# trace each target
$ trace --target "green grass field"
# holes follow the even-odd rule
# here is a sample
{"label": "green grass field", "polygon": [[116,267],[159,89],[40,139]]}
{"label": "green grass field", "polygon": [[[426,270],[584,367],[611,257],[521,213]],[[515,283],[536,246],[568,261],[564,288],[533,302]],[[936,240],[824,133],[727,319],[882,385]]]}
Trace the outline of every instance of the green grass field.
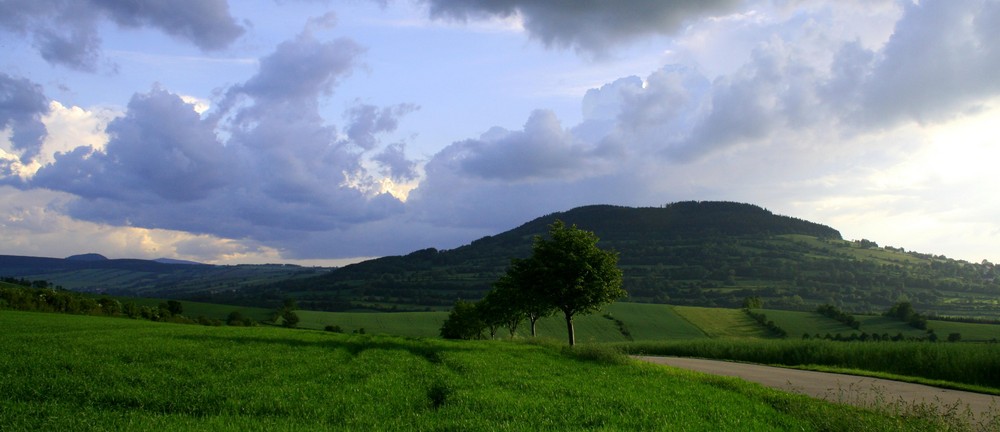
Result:
{"label": "green grass field", "polygon": [[[886,334],[894,336],[901,333],[905,336],[918,338],[926,336],[926,330],[917,329],[897,320],[887,317],[871,315],[856,315],[861,324],[860,330],[855,330],[837,321],[813,312],[774,310],[759,310],[780,327],[787,330],[790,339],[799,338],[805,333],[813,337],[817,334],[821,336],[840,334],[844,336],[848,336],[853,333]],[[961,334],[961,340],[968,342],[986,342],[1000,339],[1000,325],[956,322],[936,320],[928,320],[928,328],[933,329],[941,340],[945,340],[951,332]]]}
{"label": "green grass field", "polygon": [[967,323],[932,320],[928,320],[928,327],[934,330],[940,338],[946,339],[950,333],[960,333],[962,341],[995,341],[1000,340],[1000,325],[990,324]]}
{"label": "green grass field", "polygon": [[584,346],[571,350],[557,346],[496,341],[456,341],[332,333],[263,327],[248,328],[191,326],[112,318],[0,311],[0,431],[63,430],[267,431],[276,430],[492,430],[833,430],[939,430],[934,418],[912,418],[876,413],[787,394],[730,378],[714,377],[631,361],[608,350]]}
{"label": "green grass field", "polygon": [[412,337],[438,337],[439,328],[447,317],[448,312],[412,312],[378,313],[326,312],[318,311],[295,311],[301,320],[299,326],[303,328],[314,329],[323,329],[327,326],[332,325],[339,326],[346,333],[356,332],[363,329],[365,333],[394,335]]}
{"label": "green grass field", "polygon": [[[578,342],[622,342],[628,340],[611,320],[604,318],[605,313],[623,321],[633,340],[694,339],[708,337],[698,327],[681,317],[672,306],[651,304],[627,303],[618,302],[607,306],[603,312],[575,317],[574,322]],[[346,312],[296,311],[300,318],[299,327],[318,330],[330,325],[337,325],[346,333],[352,333],[362,329],[371,334],[385,334],[415,337],[437,337],[442,324],[447,317],[447,312],[354,313]],[[540,320],[537,330],[540,337],[561,340],[566,337],[566,327],[564,317],[559,314]],[[529,324],[525,321],[518,330],[517,337],[524,338],[530,335]],[[506,328],[498,331],[498,337],[510,337]],[[185,301],[185,311],[190,307]]]}
{"label": "green grass field", "polygon": [[[665,341],[710,338],[767,338],[768,332],[739,309],[709,308],[618,302],[607,306],[602,312],[575,317],[574,321],[578,342],[624,342],[629,341],[605,314],[622,321],[634,341]],[[300,327],[320,330],[329,325],[339,325],[347,334],[362,329],[371,334],[384,334],[414,337],[436,337],[448,312],[353,313],[346,312],[296,311],[301,318]],[[805,332],[812,336],[829,334],[846,336],[861,332],[918,337],[926,337],[926,331],[913,328],[904,323],[883,316],[857,315],[858,320],[862,322],[860,330],[855,330],[837,321],[812,312],[763,309],[758,311],[787,331],[789,339],[799,339]],[[951,322],[930,320],[929,325],[943,341],[951,333],[960,333],[963,341],[988,341],[1000,338],[1000,325]],[[539,336],[561,341],[566,336],[565,321],[561,314],[542,319],[538,325]],[[188,310],[223,320],[233,307],[184,302],[186,314]],[[242,312],[260,320],[268,318],[272,312],[265,309],[239,308]],[[526,338],[531,333],[525,321],[517,331],[517,338]],[[498,338],[509,336],[505,328],[498,332]],[[148,304],[154,306],[159,302],[154,300]]]}

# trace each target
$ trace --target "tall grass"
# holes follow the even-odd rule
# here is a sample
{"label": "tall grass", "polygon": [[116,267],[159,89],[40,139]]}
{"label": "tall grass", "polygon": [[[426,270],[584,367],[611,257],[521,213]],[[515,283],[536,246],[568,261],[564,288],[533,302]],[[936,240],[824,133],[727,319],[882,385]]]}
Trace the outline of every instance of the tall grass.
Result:
{"label": "tall grass", "polygon": [[905,342],[864,342],[850,343],[821,340],[696,340],[672,342],[639,342],[615,345],[631,354],[663,355],[710,358],[792,366],[815,365],[864,370],[968,384],[1000,389],[1000,344]]}
{"label": "tall grass", "polygon": [[0,311],[0,430],[210,430],[214,431],[297,430],[752,430],[936,430],[934,419],[894,417],[779,392],[734,379],[714,377],[627,361],[604,347],[564,349],[559,345],[482,341],[464,342],[265,328],[201,327],[93,317]]}

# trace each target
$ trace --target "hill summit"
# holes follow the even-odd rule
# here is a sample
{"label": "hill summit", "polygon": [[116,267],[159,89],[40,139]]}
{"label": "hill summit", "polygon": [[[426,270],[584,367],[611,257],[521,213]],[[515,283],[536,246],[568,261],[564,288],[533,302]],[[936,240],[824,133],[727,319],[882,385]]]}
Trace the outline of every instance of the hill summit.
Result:
{"label": "hill summit", "polygon": [[[591,205],[542,216],[509,231],[482,238],[452,250],[423,249],[404,256],[390,256],[354,264],[315,278],[277,283],[254,293],[246,292],[239,294],[261,298],[277,298],[293,291],[303,308],[338,310],[365,308],[380,310],[413,309],[450,306],[457,298],[478,299],[505,270],[511,259],[530,256],[533,237],[547,234],[549,224],[557,220],[594,232],[599,238],[599,247],[618,251],[625,274],[625,284],[632,301],[663,301],[672,297],[669,293],[681,287],[671,280],[732,282],[734,266],[725,261],[738,260],[744,273],[749,264],[741,255],[751,252],[758,255],[775,246],[768,242],[777,237],[796,236],[824,241],[842,241],[840,233],[831,227],[791,217],[777,215],[759,206],[734,202],[688,201],[657,207],[636,208],[608,205]],[[730,248],[733,242],[743,242],[739,249]]]}
{"label": "hill summit", "polygon": [[91,262],[100,261],[108,261],[109,259],[101,254],[95,253],[84,253],[86,254],[73,255],[64,259],[74,261],[87,261]]}
{"label": "hill summit", "polygon": [[606,205],[595,205],[580,207],[564,212],[555,213],[532,220],[512,232],[540,234],[547,230],[547,226],[557,219],[594,232],[603,240],[609,243],[622,241],[624,236],[631,237],[637,234],[645,237],[651,235],[660,238],[675,238],[695,237],[797,234],[834,239],[842,239],[839,231],[827,226],[787,216],[776,215],[769,211],[756,205],[731,202],[705,201],[686,201],[655,207],[636,208]]}

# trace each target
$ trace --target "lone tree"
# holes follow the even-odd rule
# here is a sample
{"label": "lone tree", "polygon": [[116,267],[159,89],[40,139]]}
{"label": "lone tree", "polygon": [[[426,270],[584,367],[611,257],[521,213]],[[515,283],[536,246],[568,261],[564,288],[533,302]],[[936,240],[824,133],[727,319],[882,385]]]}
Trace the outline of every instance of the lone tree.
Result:
{"label": "lone tree", "polygon": [[603,305],[628,295],[622,288],[622,271],[617,267],[618,256],[616,252],[602,250],[597,246],[598,238],[594,233],[580,229],[575,226],[567,227],[562,221],[558,220],[549,227],[549,238],[535,237],[532,255],[529,259],[529,273],[536,279],[531,285],[520,288],[533,291],[542,302],[563,312],[567,327],[569,346],[575,345],[573,315],[595,312]]}

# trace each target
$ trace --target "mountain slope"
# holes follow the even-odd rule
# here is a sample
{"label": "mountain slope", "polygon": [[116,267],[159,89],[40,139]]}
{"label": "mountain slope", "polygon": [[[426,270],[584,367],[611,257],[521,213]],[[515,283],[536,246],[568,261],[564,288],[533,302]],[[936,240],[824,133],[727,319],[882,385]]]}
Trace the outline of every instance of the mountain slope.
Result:
{"label": "mountain slope", "polygon": [[[458,298],[478,299],[506,268],[511,258],[529,256],[533,236],[546,234],[548,225],[557,219],[597,233],[602,248],[618,250],[629,300],[690,305],[738,307],[747,296],[762,297],[770,308],[809,309],[826,302],[854,311],[880,312],[898,300],[909,300],[922,311],[951,315],[997,317],[995,299],[1000,292],[1000,269],[992,265],[968,263],[877,246],[871,241],[848,242],[833,228],[791,217],[776,215],[758,206],[727,202],[681,202],[658,208],[633,208],[610,206],[588,206],[540,217],[512,230],[448,251],[426,249],[403,256],[388,257],[359,263],[315,278],[279,283],[269,287],[270,297],[295,296],[305,308],[337,310],[364,308],[380,310],[447,308]],[[243,292],[251,296],[263,293]]]}
{"label": "mountain slope", "polygon": [[533,236],[546,234],[547,226],[557,219],[597,233],[600,247],[618,251],[630,300],[692,305],[738,307],[747,296],[761,296],[770,307],[805,310],[826,302],[857,311],[880,311],[899,300],[911,300],[919,309],[950,315],[993,316],[998,313],[990,304],[1000,291],[1000,271],[992,265],[974,264],[879,247],[872,241],[846,242],[834,228],[790,217],[777,215],[755,205],[724,202],[681,202],[658,208],[632,208],[600,205],[583,207],[540,217],[510,231],[483,238],[453,250],[426,249],[403,256],[386,257],[355,264],[318,277],[278,283],[262,289],[234,293],[241,302],[252,302],[254,297],[294,296],[303,308],[334,310],[366,309],[385,310],[441,309],[449,307],[457,298],[478,299],[504,271],[511,258],[529,256]]}

